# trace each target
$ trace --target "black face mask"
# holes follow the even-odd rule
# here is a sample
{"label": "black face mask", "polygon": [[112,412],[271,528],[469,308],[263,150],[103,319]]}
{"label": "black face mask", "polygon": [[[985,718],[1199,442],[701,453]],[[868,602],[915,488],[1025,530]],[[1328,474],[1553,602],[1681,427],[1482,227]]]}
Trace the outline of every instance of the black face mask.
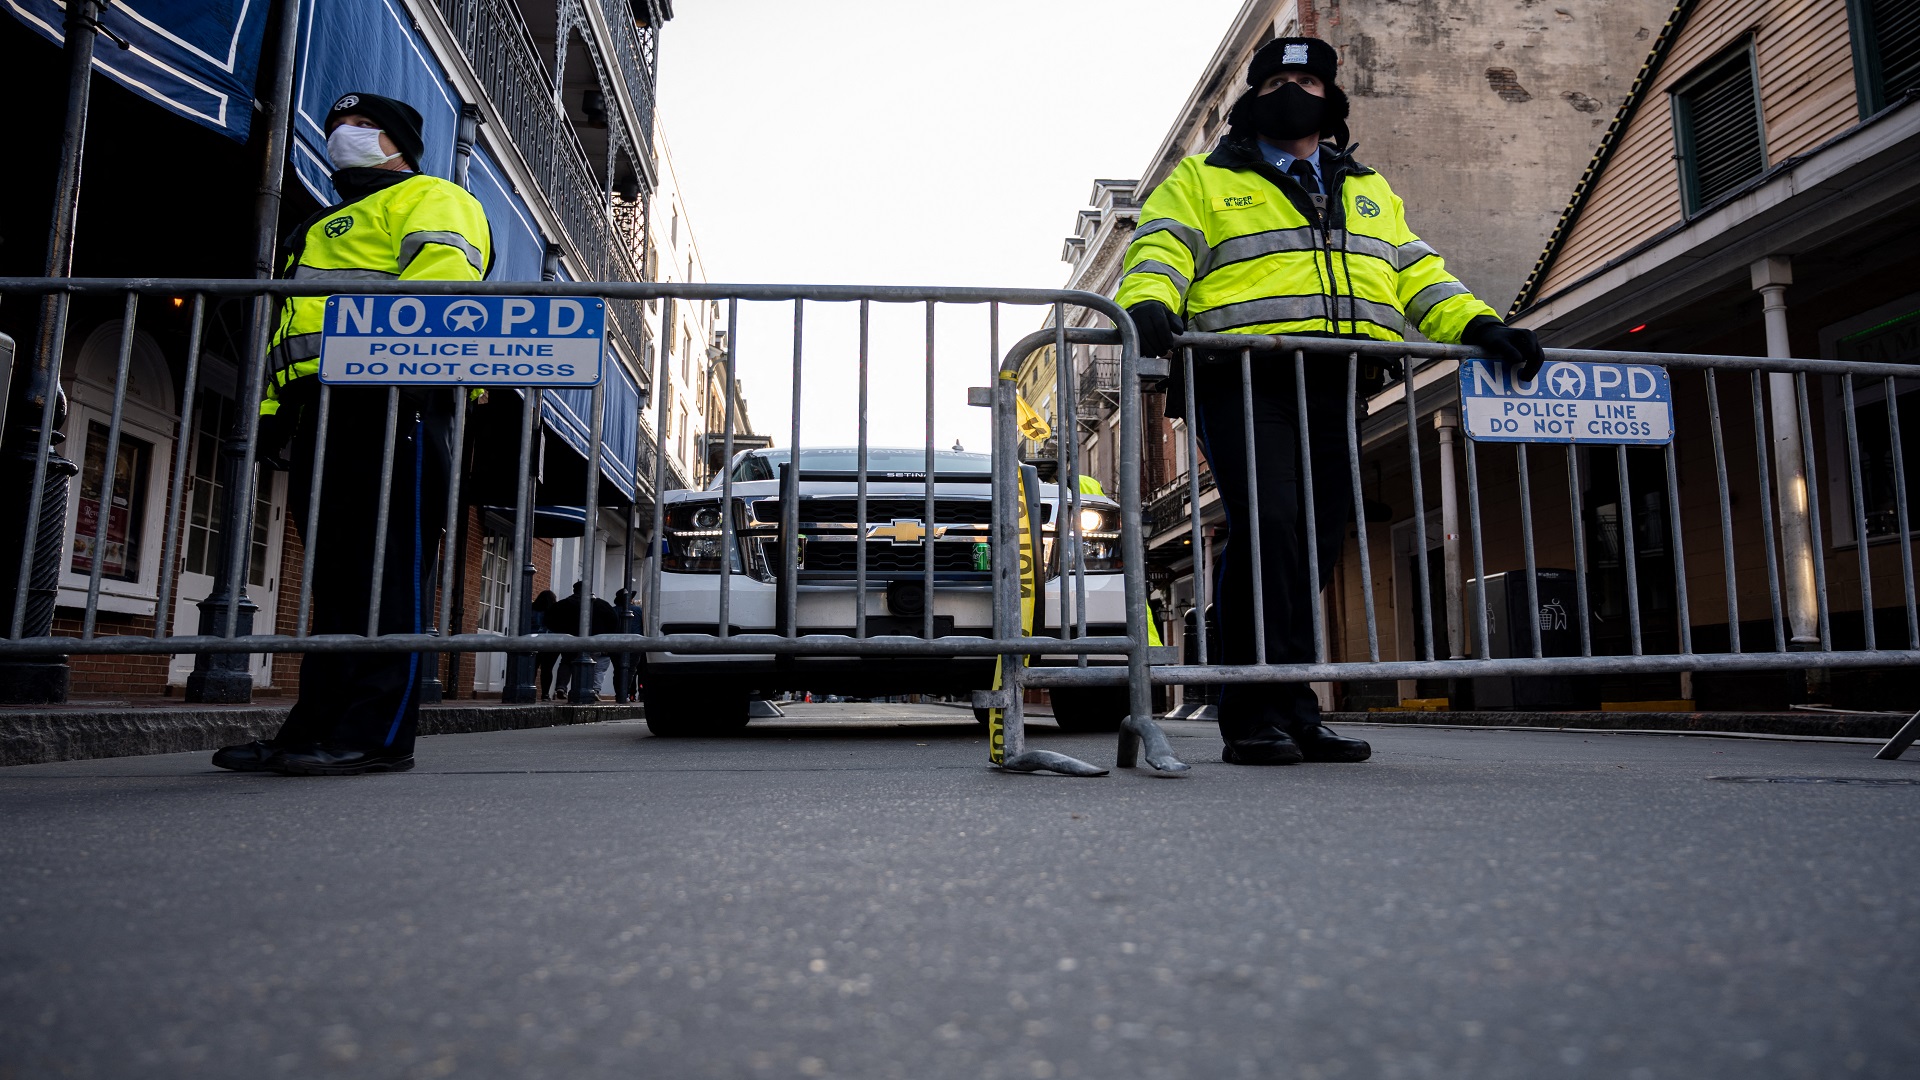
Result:
{"label": "black face mask", "polygon": [[401,171],[367,167],[337,169],[329,177],[344,202],[356,202],[374,193],[417,175],[410,171]]}
{"label": "black face mask", "polygon": [[1321,133],[1326,110],[1326,100],[1309,92],[1297,83],[1285,83],[1275,90],[1255,98],[1251,103],[1251,119],[1254,130],[1260,135],[1274,141],[1290,141]]}

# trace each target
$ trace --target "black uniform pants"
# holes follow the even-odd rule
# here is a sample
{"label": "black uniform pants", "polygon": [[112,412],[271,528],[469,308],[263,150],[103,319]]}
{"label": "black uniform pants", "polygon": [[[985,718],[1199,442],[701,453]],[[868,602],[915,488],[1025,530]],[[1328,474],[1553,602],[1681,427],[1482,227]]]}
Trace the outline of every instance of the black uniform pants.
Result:
{"label": "black uniform pants", "polygon": [[[336,387],[332,390],[318,529],[306,520],[316,445],[316,404],[303,405],[290,456],[290,507],[304,543],[313,550],[312,634],[367,634],[377,523],[383,494],[379,483],[388,392],[374,388]],[[381,634],[422,632],[433,624],[436,554],[443,528],[451,454],[452,395],[443,391],[428,397],[402,393],[397,427],[378,629]],[[417,727],[420,668],[437,654],[351,654],[307,653],[301,667],[299,697],[277,737],[281,743],[312,744],[377,752],[411,753]]]}
{"label": "black uniform pants", "polygon": [[[1340,555],[1353,504],[1347,454],[1345,365],[1336,373],[1309,360],[1307,406],[1320,580],[1309,581],[1306,516],[1294,363],[1291,358],[1255,357],[1252,366],[1252,427],[1246,423],[1238,355],[1196,363],[1195,392],[1197,431],[1225,508],[1228,537],[1214,576],[1213,593],[1220,629],[1217,663],[1240,665],[1256,663],[1255,617],[1263,618],[1268,663],[1303,663],[1315,660],[1311,593],[1326,588]],[[1226,684],[1218,708],[1223,738],[1230,742],[1318,722],[1319,706],[1308,684]],[[1247,448],[1250,441],[1256,458],[1261,545],[1256,554],[1251,539],[1252,504],[1248,496]],[[1252,564],[1257,557],[1263,572],[1264,611],[1255,612]]]}

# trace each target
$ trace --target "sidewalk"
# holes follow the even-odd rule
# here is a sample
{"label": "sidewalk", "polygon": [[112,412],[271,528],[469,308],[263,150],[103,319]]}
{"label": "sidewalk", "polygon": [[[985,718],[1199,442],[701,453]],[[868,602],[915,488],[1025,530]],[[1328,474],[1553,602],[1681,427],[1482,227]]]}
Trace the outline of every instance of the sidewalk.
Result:
{"label": "sidewalk", "polygon": [[[0,707],[0,767],[70,760],[205,751],[269,736],[279,728],[292,704],[291,698],[250,705],[201,705],[165,697],[130,697],[111,699],[91,698],[54,706]],[[535,728],[641,718],[645,710],[637,703],[576,706],[552,703],[513,705],[477,700],[457,700],[422,706],[419,733],[424,736]]]}

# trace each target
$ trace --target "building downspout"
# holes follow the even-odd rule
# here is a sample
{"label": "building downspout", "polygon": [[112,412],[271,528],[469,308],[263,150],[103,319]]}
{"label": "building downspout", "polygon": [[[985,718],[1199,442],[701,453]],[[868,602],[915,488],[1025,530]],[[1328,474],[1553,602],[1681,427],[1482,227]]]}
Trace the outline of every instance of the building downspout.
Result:
{"label": "building downspout", "polygon": [[[1783,565],[1785,604],[1792,647],[1817,649],[1819,642],[1814,560],[1808,511],[1807,482],[1794,375],[1785,373],[1768,374],[1771,429]],[[1767,351],[1769,358],[1791,357],[1784,291],[1792,283],[1791,262],[1788,256],[1770,256],[1750,265],[1752,287],[1762,295]]]}
{"label": "building downspout", "polygon": [[1447,623],[1447,646],[1450,659],[1466,658],[1465,645],[1460,521],[1454,447],[1458,425],[1458,415],[1453,409],[1439,409],[1433,416],[1439,440],[1439,466],[1443,537],[1445,608]]}
{"label": "building downspout", "polygon": [[463,102],[460,107],[456,128],[455,147],[452,181],[463,188],[470,188],[469,177],[472,155],[478,139],[482,115],[477,105]]}

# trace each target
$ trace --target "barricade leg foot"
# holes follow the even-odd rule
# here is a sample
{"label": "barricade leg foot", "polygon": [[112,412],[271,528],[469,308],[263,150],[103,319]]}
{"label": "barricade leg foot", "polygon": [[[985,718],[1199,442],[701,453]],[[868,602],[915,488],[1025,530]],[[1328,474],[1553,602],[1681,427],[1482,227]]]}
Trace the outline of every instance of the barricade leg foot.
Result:
{"label": "barricade leg foot", "polygon": [[1920,735],[1920,712],[1907,721],[1892,738],[1888,740],[1876,754],[1875,758],[1883,760],[1895,760],[1900,758],[1905,751]]}
{"label": "barricade leg foot", "polygon": [[1046,750],[1025,750],[1006,759],[1000,766],[1006,771],[1028,773],[1040,771],[1050,771],[1070,776],[1095,777],[1107,775],[1107,770],[1069,756]]}
{"label": "barricade leg foot", "polygon": [[[1137,740],[1144,752],[1149,767],[1161,773],[1176,774],[1189,772],[1190,766],[1178,759],[1162,729],[1149,717],[1130,715],[1122,724],[1123,739],[1122,752],[1126,750],[1125,744],[1129,736]],[[1132,767],[1130,762],[1124,762],[1122,767]]]}
{"label": "barricade leg foot", "polygon": [[1124,721],[1119,731],[1116,764],[1117,768],[1130,769],[1137,767],[1140,747],[1140,738]]}

